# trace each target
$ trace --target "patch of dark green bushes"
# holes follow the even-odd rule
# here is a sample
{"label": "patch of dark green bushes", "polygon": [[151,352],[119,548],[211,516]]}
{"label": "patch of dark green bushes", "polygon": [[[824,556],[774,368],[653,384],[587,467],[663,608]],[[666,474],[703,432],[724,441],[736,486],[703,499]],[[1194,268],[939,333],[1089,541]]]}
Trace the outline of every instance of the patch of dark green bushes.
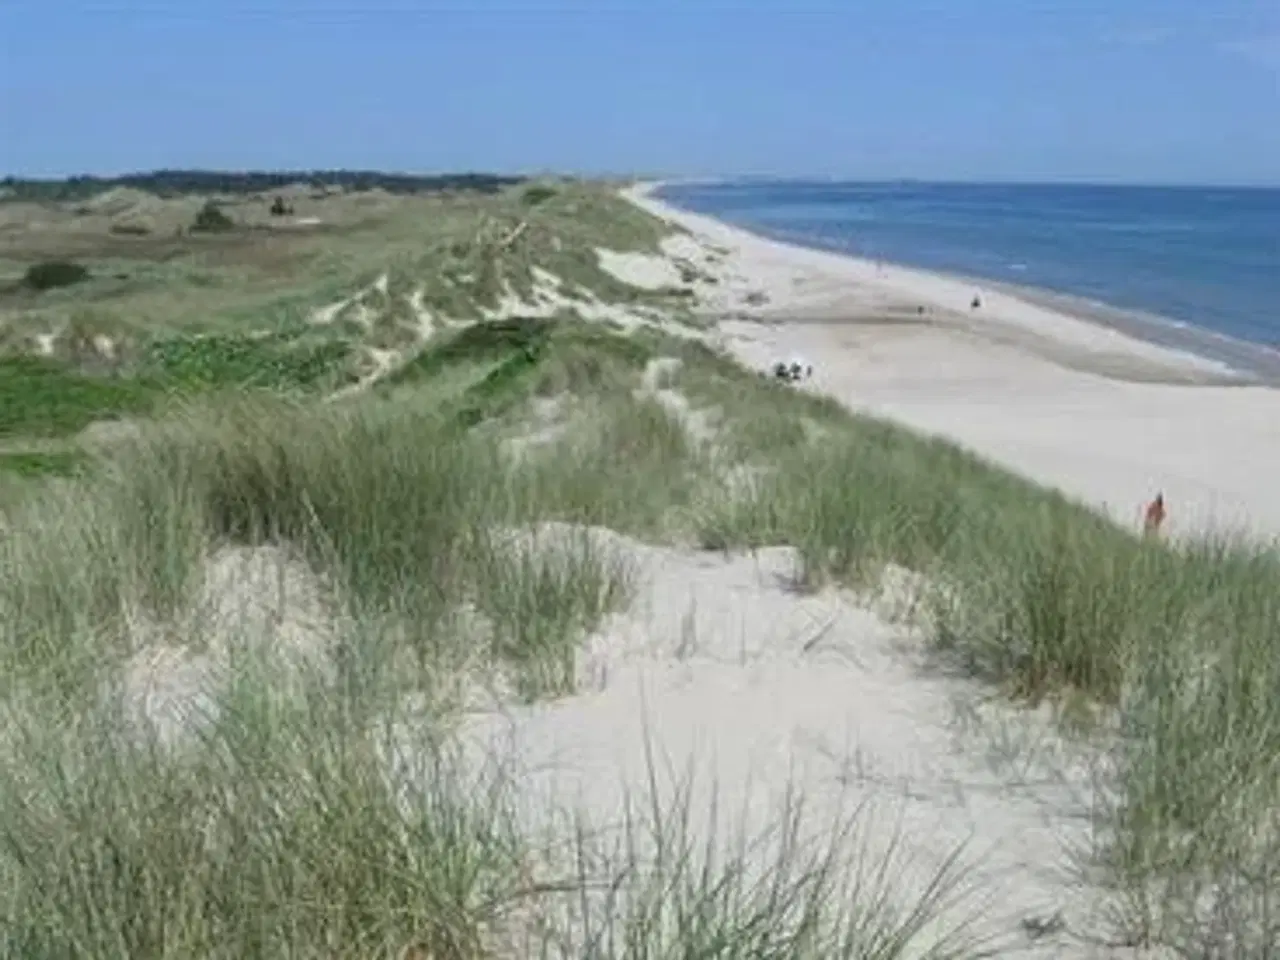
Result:
{"label": "patch of dark green bushes", "polygon": [[41,292],[74,285],[90,278],[90,271],[80,263],[64,260],[50,260],[31,265],[26,271],[22,279],[22,285],[32,291]]}
{"label": "patch of dark green bushes", "polygon": [[194,232],[214,233],[231,231],[235,226],[235,222],[224,213],[216,201],[208,200],[197,214],[192,223],[190,229]]}

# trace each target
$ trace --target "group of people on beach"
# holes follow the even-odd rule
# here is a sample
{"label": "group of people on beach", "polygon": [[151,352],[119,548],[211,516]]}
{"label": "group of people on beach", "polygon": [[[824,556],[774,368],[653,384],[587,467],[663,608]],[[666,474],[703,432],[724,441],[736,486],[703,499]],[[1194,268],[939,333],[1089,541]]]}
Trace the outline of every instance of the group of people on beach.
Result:
{"label": "group of people on beach", "polygon": [[[1143,510],[1142,528],[1144,536],[1149,537],[1159,536],[1167,516],[1167,510],[1163,491],[1157,491],[1153,499],[1146,503]],[[794,357],[787,361],[779,360],[773,364],[772,372],[776,378],[785,382],[795,382],[812,377],[813,365],[800,357]],[[971,303],[971,309],[978,310],[982,304],[980,295],[975,294]],[[917,311],[923,315],[926,309],[921,305]]]}
{"label": "group of people on beach", "polygon": [[812,377],[813,365],[800,357],[794,357],[788,361],[777,360],[773,366],[773,373],[776,378],[784,381],[793,382]]}

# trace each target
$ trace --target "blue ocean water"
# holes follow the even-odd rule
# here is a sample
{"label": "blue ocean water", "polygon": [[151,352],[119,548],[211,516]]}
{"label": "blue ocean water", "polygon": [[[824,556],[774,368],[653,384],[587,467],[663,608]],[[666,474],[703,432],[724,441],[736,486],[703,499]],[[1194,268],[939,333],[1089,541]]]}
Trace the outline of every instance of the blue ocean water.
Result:
{"label": "blue ocean water", "polygon": [[660,195],[671,203],[780,239],[910,265],[1039,288],[1159,316],[1240,340],[1280,346],[1280,189],[1079,185],[757,182],[665,186]]}

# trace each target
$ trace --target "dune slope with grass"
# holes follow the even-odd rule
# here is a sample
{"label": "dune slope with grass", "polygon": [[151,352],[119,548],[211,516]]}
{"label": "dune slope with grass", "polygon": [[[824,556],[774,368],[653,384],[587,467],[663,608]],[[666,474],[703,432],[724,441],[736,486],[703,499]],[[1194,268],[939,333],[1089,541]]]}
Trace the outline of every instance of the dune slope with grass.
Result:
{"label": "dune slope with grass", "polygon": [[[798,350],[818,361],[814,385],[850,406],[953,440],[1012,469],[1099,506],[1122,523],[1132,525],[1143,503],[1162,489],[1170,502],[1170,528],[1192,534],[1228,528],[1269,536],[1280,534],[1280,501],[1272,493],[1272,427],[1280,413],[1280,392],[1216,361],[1134,338],[1103,323],[1104,315],[1073,314],[982,283],[775,242],[660,202],[644,183],[626,193],[641,208],[691,232],[696,246],[721,249],[732,265],[707,306],[718,315],[729,317],[727,346],[753,367]],[[969,307],[975,293],[983,300],[979,311]]]}
{"label": "dune slope with grass", "polygon": [[[337,237],[310,285],[291,275],[283,293],[266,274],[222,300],[218,331],[134,331],[138,359],[108,379],[62,355],[11,357],[47,388],[7,428],[14,449],[75,453],[76,469],[20,481],[0,499],[0,690],[7,734],[0,746],[0,952],[17,956],[760,957],[1179,956],[1228,940],[1242,957],[1269,954],[1267,848],[1276,739],[1270,644],[1280,570],[1271,552],[1239,543],[1143,541],[1096,510],[936,439],[847,409],[816,350],[814,390],[779,383],[744,364],[773,346],[732,314],[787,310],[784,264],[751,259],[729,235],[690,230],[638,208],[611,185],[551,182],[478,196],[426,197],[435,219],[396,218]],[[10,324],[58,323],[65,303],[20,299]],[[173,276],[162,295],[194,312],[201,292]],[[52,413],[55,376],[86,385]]]}

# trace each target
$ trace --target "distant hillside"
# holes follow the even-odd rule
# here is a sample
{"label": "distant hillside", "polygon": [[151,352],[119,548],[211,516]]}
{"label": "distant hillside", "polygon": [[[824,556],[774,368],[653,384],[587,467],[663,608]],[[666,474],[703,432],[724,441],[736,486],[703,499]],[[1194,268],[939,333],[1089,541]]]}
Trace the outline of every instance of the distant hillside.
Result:
{"label": "distant hillside", "polygon": [[108,190],[124,187],[145,191],[163,197],[213,193],[254,194],[301,183],[316,187],[331,186],[353,191],[377,189],[399,194],[464,190],[493,193],[507,186],[523,182],[527,178],[474,173],[435,175],[414,175],[355,170],[299,171],[256,171],[158,170],[111,177],[79,176],[61,179],[35,179],[8,177],[0,180],[0,199],[36,201],[72,201],[86,199]]}

